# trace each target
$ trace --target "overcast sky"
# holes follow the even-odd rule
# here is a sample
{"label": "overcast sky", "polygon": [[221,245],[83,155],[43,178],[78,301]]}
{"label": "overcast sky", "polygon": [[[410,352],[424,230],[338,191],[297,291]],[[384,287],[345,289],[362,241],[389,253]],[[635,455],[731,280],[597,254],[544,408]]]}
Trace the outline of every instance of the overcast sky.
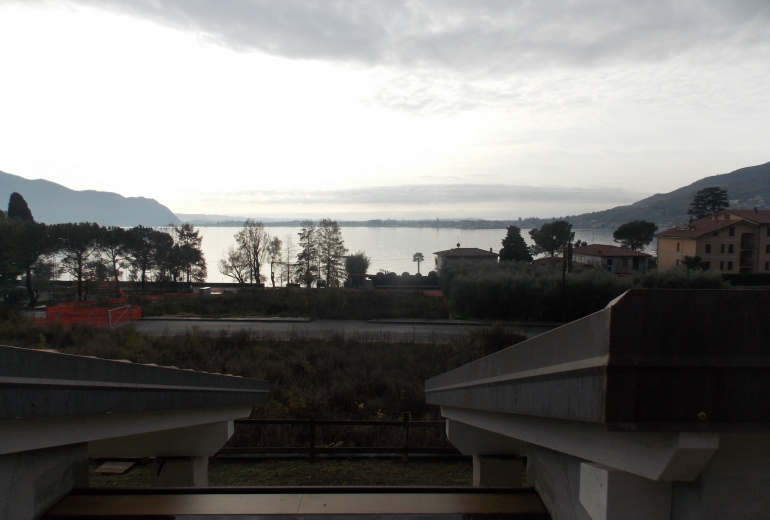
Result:
{"label": "overcast sky", "polygon": [[262,217],[401,218],[562,216],[627,204],[654,193],[667,192],[704,177],[770,161],[770,2],[766,0],[556,0],[86,0],[72,1],[0,0],[0,170],[31,179],[44,178],[77,190],[90,189],[154,198],[177,213],[202,213]]}

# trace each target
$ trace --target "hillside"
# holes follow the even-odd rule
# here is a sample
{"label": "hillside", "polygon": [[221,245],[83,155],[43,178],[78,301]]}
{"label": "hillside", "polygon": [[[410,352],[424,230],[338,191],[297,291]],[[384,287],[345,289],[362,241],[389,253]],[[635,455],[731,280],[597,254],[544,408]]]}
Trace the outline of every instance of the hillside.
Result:
{"label": "hillside", "polygon": [[731,208],[736,209],[770,209],[770,162],[761,165],[743,168],[729,173],[707,177],[686,186],[665,194],[656,194],[627,206],[621,206],[602,211],[566,217],[575,228],[604,227],[616,227],[623,223],[640,219],[655,222],[662,230],[689,220],[687,211],[695,193],[703,188],[716,186],[727,190]]}
{"label": "hillside", "polygon": [[17,191],[24,197],[36,221],[48,224],[71,222],[95,222],[104,226],[115,226],[130,227],[141,225],[152,227],[165,226],[171,224],[179,224],[180,220],[166,207],[154,200],[141,197],[126,197],[113,193],[89,190],[83,191],[76,191],[46,180],[31,180],[0,171],[0,207],[6,211],[10,194]]}

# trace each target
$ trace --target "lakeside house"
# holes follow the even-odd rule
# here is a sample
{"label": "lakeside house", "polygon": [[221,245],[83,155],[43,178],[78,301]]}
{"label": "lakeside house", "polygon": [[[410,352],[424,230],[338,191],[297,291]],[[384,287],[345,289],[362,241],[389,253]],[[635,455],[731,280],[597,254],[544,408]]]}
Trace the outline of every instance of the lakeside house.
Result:
{"label": "lakeside house", "polygon": [[435,255],[435,270],[438,272],[445,265],[449,262],[454,262],[465,261],[483,264],[496,264],[498,260],[498,254],[491,250],[487,251],[479,248],[462,248],[458,243],[456,248],[432,253]]}
{"label": "lakeside house", "polygon": [[580,246],[573,248],[573,261],[583,264],[602,268],[614,274],[623,274],[646,273],[648,269],[648,261],[651,255],[619,246],[603,244],[592,244],[590,245]]}
{"label": "lakeside house", "polygon": [[755,210],[724,210],[706,218],[701,219],[666,230],[657,235],[657,252],[659,269],[671,269],[681,264],[685,256],[701,258],[703,267],[707,270],[717,270],[736,273],[770,272],[770,210]]}

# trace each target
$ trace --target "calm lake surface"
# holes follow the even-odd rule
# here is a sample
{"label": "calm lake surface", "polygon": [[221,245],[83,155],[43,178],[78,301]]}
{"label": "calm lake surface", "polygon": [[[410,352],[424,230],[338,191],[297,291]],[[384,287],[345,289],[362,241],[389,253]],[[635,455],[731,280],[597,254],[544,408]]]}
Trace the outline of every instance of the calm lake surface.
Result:
{"label": "calm lake surface", "polygon": [[[421,252],[426,259],[420,266],[420,272],[425,274],[434,269],[434,253],[456,247],[458,243],[463,247],[475,247],[497,253],[506,234],[506,229],[467,230],[443,228],[389,228],[367,227],[342,227],[341,232],[346,246],[351,254],[362,251],[371,259],[369,273],[376,273],[383,270],[400,274],[404,272],[417,273],[417,264],[411,260],[415,252]],[[202,247],[208,266],[208,282],[213,283],[234,281],[218,272],[217,262],[224,257],[226,249],[235,244],[234,235],[242,228],[236,227],[196,227],[203,238]],[[613,229],[575,229],[575,239],[584,240],[591,243],[615,244],[612,237]],[[299,251],[298,240],[299,227],[266,227],[267,233],[281,239],[284,245],[284,255],[289,236],[292,243],[292,261]],[[523,239],[531,244],[527,229],[522,231]],[[269,277],[269,265],[262,272]]]}

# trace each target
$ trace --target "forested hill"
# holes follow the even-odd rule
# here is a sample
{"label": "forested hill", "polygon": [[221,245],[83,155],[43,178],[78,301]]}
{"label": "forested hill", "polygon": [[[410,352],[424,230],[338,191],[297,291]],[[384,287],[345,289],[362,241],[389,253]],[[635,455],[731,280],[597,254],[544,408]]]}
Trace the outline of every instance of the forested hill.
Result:
{"label": "forested hill", "polygon": [[708,187],[718,187],[727,190],[731,208],[736,209],[770,209],[770,162],[761,165],[743,168],[729,173],[707,177],[686,186],[665,194],[657,194],[627,206],[621,206],[602,211],[567,217],[575,228],[604,227],[613,227],[634,220],[645,220],[657,223],[660,229],[665,229],[689,220],[687,213],[691,201],[698,190]]}
{"label": "forested hill", "polygon": [[179,224],[180,221],[173,212],[155,200],[141,197],[124,197],[119,194],[89,190],[83,191],[76,191],[46,180],[31,180],[0,171],[0,207],[5,210],[12,192],[18,192],[24,197],[36,221],[48,224],[76,222],[94,222],[104,226],[133,227],[139,225],[151,227],[166,226],[170,224]]}

